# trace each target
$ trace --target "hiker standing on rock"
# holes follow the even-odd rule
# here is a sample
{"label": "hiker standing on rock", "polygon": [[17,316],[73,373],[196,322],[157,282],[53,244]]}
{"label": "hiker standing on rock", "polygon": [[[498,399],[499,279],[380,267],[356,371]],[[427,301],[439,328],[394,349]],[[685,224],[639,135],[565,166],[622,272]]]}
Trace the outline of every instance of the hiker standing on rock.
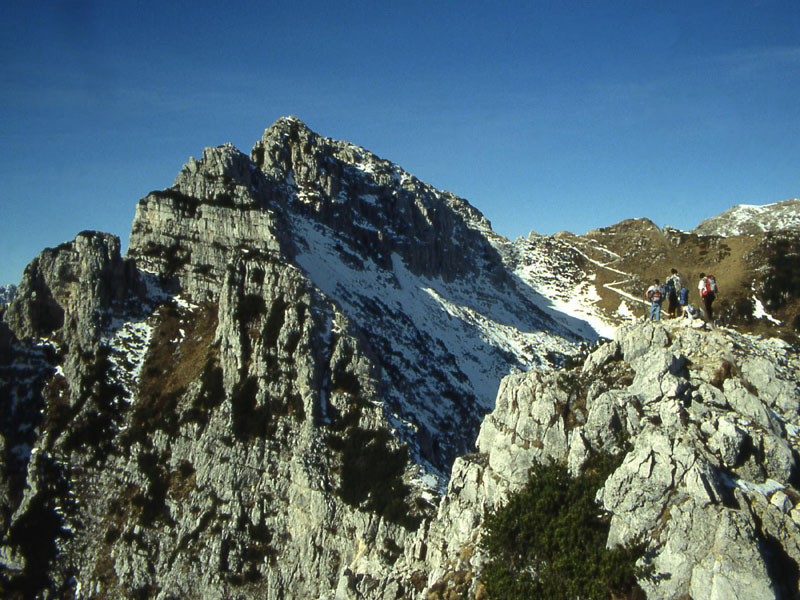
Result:
{"label": "hiker standing on rock", "polygon": [[698,288],[700,294],[705,308],[705,312],[706,320],[713,325],[713,319],[712,304],[715,299],[717,291],[717,284],[714,276],[709,274],[701,273]]}
{"label": "hiker standing on rock", "polygon": [[670,275],[665,282],[665,292],[669,302],[667,311],[670,317],[674,317],[679,316],[678,311],[679,301],[678,294],[682,287],[682,282],[677,270],[673,268]]}
{"label": "hiker standing on rock", "polygon": [[685,287],[682,287],[679,292],[678,297],[680,306],[679,315],[685,315],[686,309],[688,305],[689,290]]}
{"label": "hiker standing on rock", "polygon": [[654,321],[660,321],[661,306],[664,296],[664,289],[660,284],[659,279],[654,279],[652,285],[647,289],[646,294],[647,299],[651,302],[649,317],[649,320]]}

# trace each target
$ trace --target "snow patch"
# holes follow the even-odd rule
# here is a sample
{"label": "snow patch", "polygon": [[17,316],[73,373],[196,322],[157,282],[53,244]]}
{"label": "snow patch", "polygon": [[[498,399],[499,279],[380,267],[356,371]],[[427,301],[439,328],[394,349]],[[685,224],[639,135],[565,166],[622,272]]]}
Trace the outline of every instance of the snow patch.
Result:
{"label": "snow patch", "polygon": [[377,204],[379,199],[377,195],[373,194],[363,194],[359,196],[360,199],[365,202],[372,205],[376,205]]}
{"label": "snow patch", "polygon": [[626,300],[621,300],[620,304],[616,311],[616,313],[620,318],[628,320],[635,320],[636,316],[625,301]]}
{"label": "snow patch", "polygon": [[783,323],[766,312],[765,308],[763,304],[759,298],[754,294],[753,297],[754,308],[753,315],[755,318],[760,319],[764,318],[776,325],[780,325]]}
{"label": "snow patch", "polygon": [[[526,294],[512,293],[480,270],[472,279],[449,282],[416,274],[410,271],[399,254],[391,255],[391,268],[383,269],[369,256],[358,254],[358,261],[342,261],[342,253],[353,253],[345,236],[307,217],[293,214],[291,226],[298,243],[297,263],[317,286],[356,322],[371,322],[370,343],[382,356],[393,384],[388,389],[383,409],[386,421],[400,432],[400,437],[413,436],[419,431],[446,431],[448,427],[466,427],[466,422],[473,418],[476,427],[482,413],[493,409],[500,380],[512,370],[549,367],[552,354],[573,354],[578,348],[571,328],[539,311]],[[458,414],[463,406],[477,406],[475,414]],[[455,443],[445,435],[435,441],[442,446]],[[439,479],[440,475],[431,464],[423,467]],[[590,324],[584,323],[587,335],[597,337]],[[590,298],[592,292],[588,287],[583,295]],[[335,330],[338,324],[333,320],[330,327]]]}
{"label": "snow patch", "polygon": [[111,350],[108,358],[114,367],[120,383],[126,391],[129,398],[133,398],[138,385],[144,360],[148,349],[154,328],[152,317],[148,319],[134,320],[126,322],[108,332],[102,339]]}

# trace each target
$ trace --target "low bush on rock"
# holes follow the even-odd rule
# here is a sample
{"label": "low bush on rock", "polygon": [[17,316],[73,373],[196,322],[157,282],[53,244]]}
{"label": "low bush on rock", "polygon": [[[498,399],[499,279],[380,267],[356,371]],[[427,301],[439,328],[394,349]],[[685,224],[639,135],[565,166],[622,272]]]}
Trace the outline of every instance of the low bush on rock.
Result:
{"label": "low bush on rock", "polygon": [[340,456],[340,484],[337,490],[339,497],[350,506],[379,515],[410,530],[416,530],[422,519],[408,503],[410,488],[403,480],[403,475],[408,459],[408,449],[404,446],[393,448],[390,442],[391,436],[386,429],[370,430],[359,426],[360,407],[355,402],[350,410],[339,416],[331,426],[331,431],[327,438],[327,446]]}
{"label": "low bush on rock", "polygon": [[402,476],[408,456],[406,447],[392,449],[389,442],[390,437],[386,429],[370,430],[357,427],[349,427],[342,438],[331,436],[328,441],[329,446],[340,452],[342,457],[341,484],[338,492],[343,501],[352,506],[361,508],[384,517],[389,521],[397,523],[409,529],[416,529],[420,520],[418,516],[411,514],[411,510],[407,503],[409,488],[403,481]]}
{"label": "low bush on rock", "polygon": [[606,549],[609,521],[594,500],[597,491],[617,465],[617,459],[608,455],[596,455],[584,474],[576,478],[570,476],[566,466],[558,464],[538,465],[533,468],[527,485],[503,507],[491,512],[486,519],[486,536],[482,543],[491,558],[481,577],[489,598],[498,599],[544,598],[555,600],[593,600],[616,598],[641,598],[643,594],[636,581],[637,577],[645,575],[646,571],[635,564],[644,551],[644,544]]}

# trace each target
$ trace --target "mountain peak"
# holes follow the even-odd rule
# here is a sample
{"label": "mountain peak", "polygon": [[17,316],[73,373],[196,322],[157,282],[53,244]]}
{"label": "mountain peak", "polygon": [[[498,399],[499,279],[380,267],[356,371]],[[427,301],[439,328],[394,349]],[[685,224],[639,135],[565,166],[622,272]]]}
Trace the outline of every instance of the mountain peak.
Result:
{"label": "mountain peak", "polygon": [[612,235],[617,233],[638,232],[660,233],[661,231],[657,225],[653,221],[648,218],[628,218],[616,224],[596,229],[591,230],[585,235],[588,237],[593,237],[597,235]]}
{"label": "mountain peak", "polygon": [[[232,266],[265,258],[299,269],[326,296],[371,331],[372,343],[391,382],[385,404],[405,421],[414,421],[415,438],[436,440],[439,448],[427,447],[420,453],[437,468],[445,471],[455,456],[469,444],[478,424],[475,415],[485,412],[501,376],[509,370],[550,364],[551,358],[570,351],[577,340],[594,333],[562,326],[518,288],[495,243],[489,222],[464,199],[424,184],[398,166],[350,143],[318,136],[296,118],[284,116],[267,129],[248,157],[229,146],[205,149],[201,161],[189,160],[170,191],[152,193],[139,204],[131,235],[130,252],[142,266],[178,283],[197,302],[222,302],[220,283],[228,280]],[[459,433],[444,441],[445,414],[461,405],[477,407],[460,417]],[[452,337],[475,341],[464,353],[451,353]],[[502,333],[492,332],[491,323],[503,323]],[[444,397],[435,407],[426,398]],[[408,355],[423,358],[408,365]],[[446,370],[432,368],[444,362],[450,365]],[[442,311],[455,317],[441,321]]]}
{"label": "mountain peak", "polygon": [[310,130],[306,124],[300,119],[294,115],[279,117],[268,129],[286,127],[298,127]]}
{"label": "mountain peak", "polygon": [[306,138],[310,136],[318,136],[303,121],[294,116],[286,116],[278,119],[271,125],[265,129],[260,142],[266,142],[267,140],[276,141],[284,141],[288,139],[295,141],[301,138]]}

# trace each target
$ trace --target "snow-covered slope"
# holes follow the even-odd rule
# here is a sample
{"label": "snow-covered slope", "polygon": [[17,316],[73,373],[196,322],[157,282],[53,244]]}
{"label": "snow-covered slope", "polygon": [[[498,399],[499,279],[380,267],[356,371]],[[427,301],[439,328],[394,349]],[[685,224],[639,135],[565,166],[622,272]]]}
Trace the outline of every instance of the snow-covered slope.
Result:
{"label": "snow-covered slope", "polygon": [[[462,199],[428,186],[396,166],[355,145],[318,137],[295,119],[280,120],[257,146],[268,156],[270,148],[281,148],[296,136],[291,162],[282,162],[277,151],[270,162],[265,159],[261,169],[278,179],[287,194],[286,212],[296,251],[294,260],[327,297],[335,301],[349,317],[369,332],[369,341],[378,356],[388,381],[386,400],[387,415],[398,430],[411,432],[435,465],[448,465],[456,455],[470,448],[482,416],[492,409],[500,379],[509,373],[558,366],[562,356],[576,352],[579,342],[598,338],[595,328],[563,311],[571,305],[547,305],[528,280],[518,277],[503,258],[507,241],[496,235],[481,214]],[[560,285],[553,280],[553,288],[572,288],[564,275]]]}
{"label": "snow-covered slope", "polygon": [[480,271],[469,281],[445,281],[441,278],[412,273],[398,254],[393,254],[391,269],[383,269],[364,256],[357,264],[341,262],[336,247],[342,239],[331,229],[300,216],[294,218],[293,225],[301,240],[297,262],[328,297],[334,299],[349,316],[368,330],[370,343],[378,354],[391,384],[388,390],[387,404],[398,427],[420,428],[433,438],[442,458],[452,456],[469,444],[482,415],[492,409],[500,379],[510,372],[521,372],[533,367],[552,368],[546,357],[575,352],[578,339],[566,326],[558,325],[512,288],[498,288]]}
{"label": "snow-covered slope", "polygon": [[[527,238],[520,238],[511,244],[502,244],[507,263],[518,280],[520,289],[540,308],[561,324],[591,341],[601,337],[612,338],[618,323],[628,320],[628,313],[608,315],[599,306],[597,271],[601,270],[613,272],[627,279],[629,275],[606,264],[620,257],[597,243],[593,245],[593,250],[607,258],[605,263],[589,256],[571,241],[555,236],[544,236],[533,233]],[[625,298],[620,298],[620,307],[625,306]]]}
{"label": "snow-covered slope", "polygon": [[746,234],[750,234],[789,229],[800,229],[800,199],[791,199],[784,201],[760,206],[756,205],[737,205],[721,214],[702,221],[692,232],[701,235],[717,235],[727,237]]}

